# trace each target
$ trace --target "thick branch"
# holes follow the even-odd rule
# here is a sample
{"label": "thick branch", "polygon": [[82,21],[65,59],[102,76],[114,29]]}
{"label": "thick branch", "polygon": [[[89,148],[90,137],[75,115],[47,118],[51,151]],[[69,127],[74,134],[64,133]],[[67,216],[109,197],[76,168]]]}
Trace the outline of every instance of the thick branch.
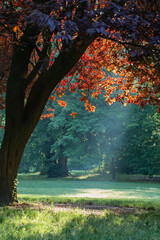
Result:
{"label": "thick branch", "polygon": [[75,64],[80,58],[83,54],[87,48],[94,40],[97,36],[92,36],[89,40],[85,40],[83,41],[77,38],[66,47],[67,46],[64,47],[59,55],[56,59],[54,63],[50,68],[50,69],[46,71],[42,74],[40,76],[35,83],[32,88],[26,105],[25,108],[24,116],[23,118],[26,123],[26,125],[34,127],[37,123],[41,115],[47,100],[49,96],[53,90],[56,86],[69,71],[73,68]]}
{"label": "thick branch", "polygon": [[30,59],[30,57],[34,47],[34,43],[35,43],[39,34],[37,27],[32,25],[28,25],[25,30],[23,36],[22,36],[18,45],[15,45],[14,50],[10,73],[7,84],[6,101],[7,105],[6,106],[6,128],[7,128],[14,123],[16,126],[16,122],[20,123],[22,118],[21,118],[24,107],[25,84],[26,76],[26,75],[28,71],[28,66]]}
{"label": "thick branch", "polygon": [[45,61],[46,58],[48,58],[47,52],[49,47],[51,36],[52,38],[52,34],[50,31],[49,35],[47,31],[46,33],[46,37],[44,37],[44,45],[42,50],[40,54],[40,57],[33,69],[29,75],[26,80],[26,87],[33,81],[36,75],[42,66]]}

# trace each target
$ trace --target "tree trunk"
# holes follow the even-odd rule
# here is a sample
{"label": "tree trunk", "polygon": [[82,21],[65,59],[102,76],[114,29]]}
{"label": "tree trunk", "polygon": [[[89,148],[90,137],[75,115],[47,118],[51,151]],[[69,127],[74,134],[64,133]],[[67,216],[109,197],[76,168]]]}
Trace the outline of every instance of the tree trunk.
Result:
{"label": "tree trunk", "polygon": [[5,135],[3,143],[1,148],[0,155],[0,201],[0,205],[6,205],[11,204],[15,202],[17,202],[17,174],[19,166],[26,142],[26,141],[22,140],[24,139],[20,137],[18,142],[16,136],[15,139],[10,135],[7,136]]}
{"label": "tree trunk", "polygon": [[63,156],[61,156],[58,160],[58,166],[61,171],[62,176],[65,177],[63,176],[68,176],[69,174],[67,164],[67,158]]}
{"label": "tree trunk", "polygon": [[[94,40],[96,36],[86,39],[77,38],[71,41],[69,45],[64,44],[59,55],[55,60],[54,64],[49,69],[42,71],[36,81],[35,78],[38,70],[39,62],[29,74],[28,67],[30,63],[30,59],[36,43],[39,33],[37,27],[32,24],[27,26],[18,44],[15,44],[10,73],[7,83],[6,100],[6,119],[5,134],[0,152],[0,205],[7,205],[17,200],[17,187],[16,183],[17,173],[24,149],[36,125],[39,120],[48,98],[55,87],[72,68],[82,55],[86,49]],[[47,42],[45,42],[41,55],[40,60],[41,64],[45,59],[51,36],[51,34],[46,36]],[[28,98],[25,97],[28,86],[35,80],[30,90]]]}

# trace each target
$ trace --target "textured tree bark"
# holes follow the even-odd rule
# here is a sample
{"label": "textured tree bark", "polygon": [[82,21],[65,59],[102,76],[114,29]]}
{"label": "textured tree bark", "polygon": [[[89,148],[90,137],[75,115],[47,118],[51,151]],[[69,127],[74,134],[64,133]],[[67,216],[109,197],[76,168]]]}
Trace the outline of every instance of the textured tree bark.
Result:
{"label": "textured tree bark", "polygon": [[20,141],[14,141],[12,137],[8,136],[6,137],[5,135],[4,139],[3,144],[1,148],[0,155],[0,167],[1,165],[0,172],[0,205],[6,205],[14,203],[12,202],[17,202],[17,174],[22,155],[24,150],[25,142],[22,138],[20,143]]}

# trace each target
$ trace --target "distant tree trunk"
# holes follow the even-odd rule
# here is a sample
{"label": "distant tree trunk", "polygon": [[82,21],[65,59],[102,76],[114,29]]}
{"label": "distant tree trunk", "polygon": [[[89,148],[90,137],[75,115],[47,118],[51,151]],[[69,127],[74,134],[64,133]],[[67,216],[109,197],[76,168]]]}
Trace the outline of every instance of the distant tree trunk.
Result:
{"label": "distant tree trunk", "polygon": [[111,163],[111,168],[112,180],[114,180],[116,176],[115,168],[115,164],[114,159],[112,156]]}
{"label": "distant tree trunk", "polygon": [[59,168],[61,172],[61,176],[68,176],[69,174],[67,164],[67,158],[63,156],[61,156],[58,161],[58,170]]}
{"label": "distant tree trunk", "polygon": [[49,178],[65,177],[69,175],[68,169],[67,166],[67,158],[63,156],[60,156],[57,163],[56,159],[51,161],[48,167],[47,174]]}

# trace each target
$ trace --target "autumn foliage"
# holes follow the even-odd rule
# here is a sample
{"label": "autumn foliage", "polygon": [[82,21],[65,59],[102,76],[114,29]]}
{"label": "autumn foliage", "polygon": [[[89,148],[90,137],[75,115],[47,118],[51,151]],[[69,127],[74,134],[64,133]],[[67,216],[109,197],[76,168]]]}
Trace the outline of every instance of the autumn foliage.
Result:
{"label": "autumn foliage", "polygon": [[[86,110],[94,112],[95,111],[95,107],[91,105],[91,97],[98,98],[99,94],[104,93],[105,101],[110,105],[114,102],[120,102],[125,105],[128,103],[134,103],[144,108],[147,103],[159,106],[160,102],[159,96],[160,88],[160,72],[157,66],[158,62],[150,62],[150,60],[138,58],[131,58],[130,54],[126,52],[125,46],[114,41],[98,38],[86,51],[65,79],[61,81],[53,95],[49,99],[55,100],[56,97],[62,97],[67,88],[73,93],[80,89],[81,93],[80,101],[84,102]],[[71,81],[73,76],[75,77],[76,81]],[[65,106],[64,102],[60,106]]]}
{"label": "autumn foliage", "polygon": [[[87,50],[69,73],[59,84],[50,99],[56,101],[61,106],[66,108],[66,101],[61,99],[67,89],[74,93],[78,88],[81,92],[80,101],[84,102],[86,110],[91,111],[95,111],[95,107],[91,104],[91,97],[97,98],[103,92],[105,97],[105,101],[109,104],[118,101],[125,105],[128,103],[134,103],[144,107],[147,103],[152,104],[159,105],[160,78],[159,63],[159,45],[160,41],[158,29],[159,25],[159,4],[155,2],[151,4],[149,1],[138,1],[134,1],[134,14],[130,9],[133,3],[126,0],[123,9],[110,1],[88,1],[88,12],[90,15],[94,5],[93,23],[100,17],[99,12],[108,7],[111,11],[114,7],[119,12],[115,18],[111,18],[112,22],[107,29],[104,23],[95,26],[91,24],[86,33],[90,35],[96,31],[100,34],[95,41],[89,46]],[[12,55],[13,44],[17,44],[24,31],[26,16],[29,22],[35,22],[41,26],[47,25],[47,20],[44,19],[46,15],[39,15],[40,21],[36,18],[36,14],[39,14],[42,9],[46,11],[47,6],[37,5],[40,1],[12,1],[12,5],[6,2],[0,5],[0,9],[3,17],[1,21],[1,37],[0,51],[1,55],[0,64],[0,75],[1,79],[0,84],[0,107],[2,110],[5,106],[4,94],[6,90],[7,75],[9,72],[9,67]],[[54,7],[50,12],[48,20],[49,28],[53,33],[51,37],[51,44],[57,46],[50,49],[48,62],[45,68],[52,66],[62,47],[63,40],[68,42],[77,37],[78,25],[73,25],[76,12],[76,7],[77,1],[72,1],[72,8],[70,1],[62,1],[58,1],[56,6],[53,2]],[[41,52],[44,41],[42,34],[37,38],[37,47],[32,54],[32,58],[29,65],[28,73],[31,73],[40,58],[38,51]],[[141,26],[135,30],[124,28],[122,19],[124,14],[128,14],[128,25],[131,21],[135,21],[135,29],[138,23],[142,23],[145,28],[146,32],[141,32]],[[27,98],[31,88],[38,75],[38,71],[34,79],[26,90],[26,98]],[[52,21],[54,16],[59,22],[59,35],[57,36],[58,27]],[[86,7],[87,1],[81,1],[83,7]],[[66,27],[72,27],[72,32]],[[63,15],[66,8],[66,16]],[[119,21],[119,27],[115,24]],[[36,6],[39,7],[36,13]],[[53,114],[48,114],[48,116],[53,116]],[[75,81],[71,80],[74,76]],[[141,19],[142,13],[144,17]]]}

